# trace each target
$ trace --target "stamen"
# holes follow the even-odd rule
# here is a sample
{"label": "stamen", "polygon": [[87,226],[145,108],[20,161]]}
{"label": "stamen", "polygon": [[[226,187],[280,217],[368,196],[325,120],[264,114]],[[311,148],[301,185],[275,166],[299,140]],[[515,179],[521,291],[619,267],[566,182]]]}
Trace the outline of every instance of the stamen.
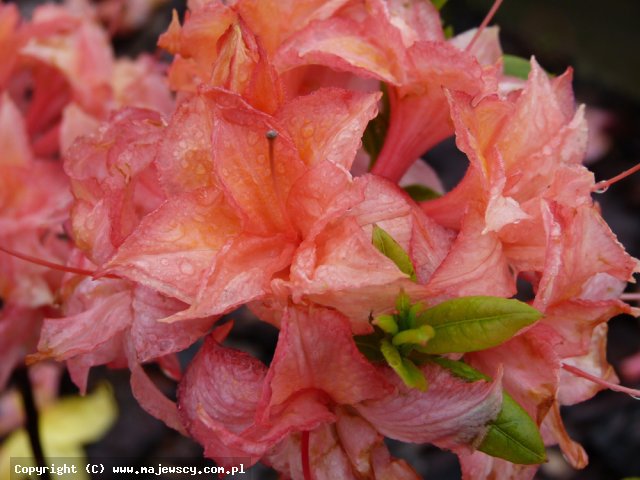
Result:
{"label": "stamen", "polygon": [[268,151],[269,159],[270,169],[274,192],[279,199],[278,193],[278,189],[277,180],[275,169],[275,160],[274,147],[275,141],[278,136],[278,132],[274,129],[270,129],[265,133],[269,146],[269,153]]}
{"label": "stamen", "polygon": [[473,47],[473,46],[482,33],[494,16],[504,0],[495,0],[493,5],[487,14],[485,18],[481,24],[478,28],[474,36],[470,42],[465,49],[468,53]]}
{"label": "stamen", "polygon": [[609,382],[601,378],[588,373],[574,366],[568,364],[562,363],[562,368],[579,377],[584,378],[592,382],[614,391],[625,393],[636,399],[640,399],[640,390],[633,389]]}
{"label": "stamen", "polygon": [[[96,274],[94,271],[73,267],[58,264],[41,259],[0,246],[0,250],[10,255],[30,263],[38,265],[55,270],[81,275],[92,277]],[[121,278],[114,275],[108,274],[103,277],[110,278]]]}
{"label": "stamen", "polygon": [[635,165],[635,166],[608,180],[597,182],[591,189],[592,192],[599,193],[603,193],[613,184],[640,170],[640,163]]}
{"label": "stamen", "polygon": [[303,476],[304,480],[313,480],[311,472],[310,464],[309,451],[309,443],[310,431],[302,431],[301,434],[301,457],[303,472]]}

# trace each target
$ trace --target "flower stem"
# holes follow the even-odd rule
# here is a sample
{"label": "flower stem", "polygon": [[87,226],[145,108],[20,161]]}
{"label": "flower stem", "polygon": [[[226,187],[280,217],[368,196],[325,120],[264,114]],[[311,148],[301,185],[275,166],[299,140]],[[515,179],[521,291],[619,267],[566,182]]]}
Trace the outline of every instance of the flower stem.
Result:
{"label": "flower stem", "polygon": [[14,374],[15,381],[22,395],[25,413],[26,423],[25,427],[27,431],[31,447],[37,466],[41,467],[43,472],[42,478],[45,480],[50,480],[50,475],[47,468],[42,468],[47,466],[40,437],[39,428],[39,414],[35,403],[32,386],[27,368],[17,368]]}

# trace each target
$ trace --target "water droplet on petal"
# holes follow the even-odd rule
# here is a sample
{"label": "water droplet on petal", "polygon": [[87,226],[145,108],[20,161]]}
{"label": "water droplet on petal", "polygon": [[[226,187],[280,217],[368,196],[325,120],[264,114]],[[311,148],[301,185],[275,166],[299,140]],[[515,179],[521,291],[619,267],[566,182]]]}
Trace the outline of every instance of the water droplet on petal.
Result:
{"label": "water droplet on petal", "polygon": [[191,275],[195,272],[195,268],[194,267],[190,262],[185,260],[181,262],[179,266],[180,272],[184,274],[185,275]]}
{"label": "water droplet on petal", "polygon": [[594,193],[601,194],[605,193],[608,190],[609,186],[605,186],[605,187],[594,190]]}

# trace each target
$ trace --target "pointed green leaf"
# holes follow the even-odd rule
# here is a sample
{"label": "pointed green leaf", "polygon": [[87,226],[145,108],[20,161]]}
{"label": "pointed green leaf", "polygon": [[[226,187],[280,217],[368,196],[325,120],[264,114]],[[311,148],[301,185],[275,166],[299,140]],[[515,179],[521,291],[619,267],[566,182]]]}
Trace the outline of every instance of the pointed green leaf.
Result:
{"label": "pointed green leaf", "polygon": [[405,330],[394,335],[391,343],[395,346],[399,346],[407,344],[410,345],[418,345],[423,346],[434,337],[435,333],[434,329],[429,325],[423,325],[414,329]]}
{"label": "pointed green leaf", "polygon": [[[507,392],[503,392],[503,403],[497,418],[489,424],[489,428],[483,440],[478,449],[486,454],[504,459],[513,463],[529,465],[543,463],[546,459],[545,447],[537,426],[529,415]],[[451,360],[444,358],[431,357],[430,361],[438,364],[447,369],[455,376],[467,381],[490,380],[487,376],[471,367],[463,362]]]}
{"label": "pointed green leaf", "polygon": [[377,326],[386,333],[391,335],[395,335],[398,331],[398,326],[396,321],[393,315],[380,315],[373,320],[373,324]]}
{"label": "pointed green leaf", "polygon": [[504,392],[502,407],[497,418],[490,424],[489,429],[478,449],[486,454],[504,459],[513,463],[528,465],[544,463],[546,459],[545,447],[536,424],[529,415],[508,393]]}
{"label": "pointed green leaf", "polygon": [[409,388],[416,388],[423,391],[427,390],[427,383],[423,373],[411,360],[402,357],[399,351],[386,339],[381,341],[380,349],[384,357],[388,364]]}
{"label": "pointed green leaf", "polygon": [[435,199],[441,197],[441,194],[430,188],[419,184],[412,184],[402,188],[408,193],[411,198],[417,202]]}
{"label": "pointed green leaf", "polygon": [[394,262],[402,272],[406,274],[414,281],[416,281],[416,277],[413,265],[409,256],[399,244],[384,230],[378,226],[374,224],[372,235],[372,243],[379,251]]}
{"label": "pointed green leaf", "polygon": [[491,348],[501,344],[513,337],[518,331],[538,320],[542,315],[538,310],[518,300],[484,296],[474,296],[455,299],[443,302],[422,312],[416,320],[416,325],[429,324],[434,328],[436,335],[426,346],[418,349],[424,353],[435,354],[472,352]]}
{"label": "pointed green leaf", "polygon": [[528,59],[508,54],[503,54],[503,66],[504,74],[526,80],[531,70],[531,65]]}

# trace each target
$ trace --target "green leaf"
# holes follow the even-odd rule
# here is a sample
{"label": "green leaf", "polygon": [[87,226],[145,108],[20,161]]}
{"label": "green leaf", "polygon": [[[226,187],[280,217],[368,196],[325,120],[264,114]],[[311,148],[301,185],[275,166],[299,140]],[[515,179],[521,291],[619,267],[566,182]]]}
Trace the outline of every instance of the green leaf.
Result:
{"label": "green leaf", "polygon": [[410,345],[418,345],[423,346],[434,337],[435,333],[434,329],[429,325],[423,325],[414,329],[404,330],[393,336],[392,343],[395,346],[399,346],[407,344]]}
{"label": "green leaf", "polygon": [[399,244],[384,230],[375,224],[373,227],[372,240],[373,245],[384,255],[393,261],[400,270],[411,278],[412,281],[417,281],[413,265],[409,256]]}
{"label": "green leaf", "polygon": [[507,393],[503,391],[503,400],[502,407],[496,420],[490,424],[488,431],[478,449],[486,454],[504,459],[513,463],[526,465],[539,464],[545,462],[546,458],[544,443],[536,425],[527,412]]}
{"label": "green leaf", "polygon": [[393,315],[380,315],[374,319],[372,323],[377,326],[386,333],[391,335],[395,335],[398,331],[398,325]]}
{"label": "green leaf", "polygon": [[430,188],[419,184],[412,184],[402,188],[409,194],[409,195],[414,201],[418,202],[422,201],[431,200],[441,197],[441,194]]}
{"label": "green leaf", "polygon": [[[488,430],[478,449],[486,454],[504,459],[513,463],[527,465],[543,463],[546,459],[544,444],[536,424],[529,415],[507,392],[503,392],[503,403],[497,418],[489,424]],[[491,379],[463,362],[433,357],[429,360],[449,370],[453,375],[467,381],[489,380]]]}
{"label": "green leaf", "polygon": [[529,60],[524,58],[507,54],[503,54],[503,64],[504,74],[526,80],[531,70],[531,66]]}
{"label": "green leaf", "polygon": [[381,90],[383,94],[381,107],[377,116],[369,122],[363,134],[362,143],[365,150],[370,157],[369,171],[373,167],[383,147],[390,121],[390,105],[388,91],[385,83],[381,83]]}
{"label": "green leaf", "polygon": [[442,9],[445,4],[446,4],[448,0],[431,0],[431,2],[438,11]]}
{"label": "green leaf", "polygon": [[538,310],[518,300],[484,296],[466,297],[446,301],[426,310],[420,314],[416,320],[416,325],[429,324],[435,329],[435,337],[424,347],[418,347],[419,351],[430,354],[463,353],[482,350],[494,347],[503,343],[515,335],[518,331],[539,319],[542,315]]}
{"label": "green leaf", "polygon": [[410,360],[401,356],[400,351],[387,340],[385,339],[381,341],[380,349],[384,357],[388,364],[409,388],[416,388],[423,391],[427,390],[427,382],[421,370]]}

